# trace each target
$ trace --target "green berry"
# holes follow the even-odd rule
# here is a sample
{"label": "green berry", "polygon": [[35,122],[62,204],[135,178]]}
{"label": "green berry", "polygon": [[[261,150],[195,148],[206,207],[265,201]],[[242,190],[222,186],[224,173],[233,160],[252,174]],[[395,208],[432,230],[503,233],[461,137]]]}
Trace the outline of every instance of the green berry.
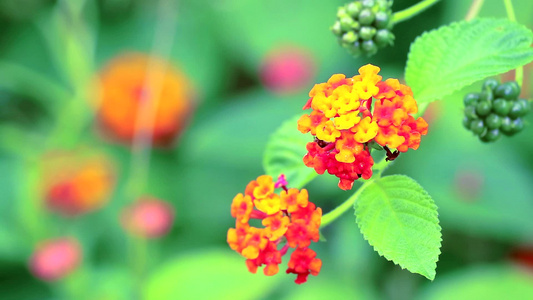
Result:
{"label": "green berry", "polygon": [[355,23],[352,18],[351,18],[347,16],[340,18],[339,23],[340,21],[340,26],[343,31],[348,31],[353,28],[352,27],[353,23]]}
{"label": "green berry", "polygon": [[516,82],[514,81],[509,81],[511,82],[506,82],[501,84],[495,88],[494,92],[496,96],[500,98],[504,98],[508,100],[513,100],[517,99],[520,93],[520,88]]}
{"label": "green berry", "polygon": [[487,115],[491,112],[492,106],[490,101],[480,101],[476,106],[476,110],[477,115],[482,117]]}
{"label": "green berry", "polygon": [[521,104],[522,108],[522,112],[521,116],[525,116],[528,112],[529,113],[531,107],[530,106],[530,102],[525,99],[520,99],[517,101]]}
{"label": "green berry", "polygon": [[369,25],[373,23],[375,19],[375,15],[374,14],[370,8],[364,8],[360,13],[358,17],[358,20],[361,25]]}
{"label": "green berry", "polygon": [[463,119],[463,125],[466,129],[470,130],[470,126],[472,121],[473,120],[465,116]]}
{"label": "green berry", "polygon": [[367,41],[372,39],[376,33],[376,29],[374,27],[364,26],[360,28],[360,36],[363,41]]}
{"label": "green berry", "polygon": [[467,118],[474,119],[478,118],[478,116],[476,112],[476,106],[473,105],[465,107],[465,111],[464,113]]}
{"label": "green berry", "polygon": [[357,17],[361,11],[363,6],[361,2],[355,1],[357,2],[352,2],[347,5],[346,8],[346,12],[353,17]]}
{"label": "green berry", "polygon": [[362,1],[362,6],[366,8],[372,8],[375,4],[375,0],[362,0],[361,3]]}
{"label": "green berry", "polygon": [[493,105],[493,111],[497,113],[498,115],[503,116],[507,116],[511,110],[512,105],[513,104],[508,101],[502,98],[498,98],[494,100]]}
{"label": "green berry", "polygon": [[508,115],[513,119],[515,119],[519,117],[524,115],[525,113],[526,108],[523,105],[523,103],[517,100],[518,101],[511,101],[511,107],[510,111]]}
{"label": "green berry", "polygon": [[392,2],[388,0],[377,0],[377,5],[380,11],[381,10],[387,10],[391,8]]}
{"label": "green berry", "polygon": [[358,38],[357,34],[353,31],[349,31],[342,36],[342,41],[345,43],[349,43],[351,44],[358,40]]}
{"label": "green berry", "polygon": [[482,86],[482,90],[486,90],[489,89],[492,91],[496,90],[495,89],[499,84],[498,80],[497,80],[493,78],[490,78],[485,80]]}
{"label": "green berry", "polygon": [[375,14],[375,18],[374,25],[377,29],[385,29],[389,25],[390,19],[391,19],[389,14],[387,12],[383,11],[379,11]]}
{"label": "green berry", "polygon": [[485,142],[493,142],[497,140],[501,137],[501,133],[500,133],[499,129],[494,129],[492,130],[488,130],[480,136],[480,139]]}
{"label": "green berry", "polygon": [[477,119],[470,122],[470,128],[469,128],[474,134],[479,135],[483,133],[486,129],[484,121],[480,119]]}
{"label": "green berry", "polygon": [[501,119],[502,121],[500,128],[501,132],[506,135],[512,135],[513,131],[513,122],[511,118],[507,116]]}
{"label": "green berry", "polygon": [[524,124],[521,118],[517,118],[519,119],[512,120],[512,133],[514,134],[519,132],[523,130],[524,128]]}
{"label": "green berry", "polygon": [[342,31],[340,22],[338,21],[337,20],[331,28],[331,30],[336,36],[341,35]]}
{"label": "green berry", "polygon": [[500,127],[502,123],[502,121],[501,117],[496,114],[492,113],[485,118],[485,122],[488,129],[496,129]]}
{"label": "green berry", "polygon": [[339,7],[337,11],[337,18],[349,17],[349,13],[347,11],[345,7]]}
{"label": "green berry", "polygon": [[480,95],[480,99],[481,101],[485,101],[492,102],[494,99],[493,92],[490,90],[486,89],[486,90],[481,91]]}
{"label": "green berry", "polygon": [[385,29],[381,29],[377,31],[375,36],[374,37],[374,41],[375,41],[377,45],[381,47],[392,43],[394,39],[394,36],[389,30]]}
{"label": "green berry", "polygon": [[360,55],[362,52],[360,45],[361,47],[361,45],[359,41],[357,41],[352,44],[346,47],[351,55],[356,56]]}
{"label": "green berry", "polygon": [[477,93],[470,93],[466,95],[463,100],[465,106],[471,105],[475,105],[479,100],[479,94]]}
{"label": "green berry", "polygon": [[364,51],[369,55],[375,54],[376,53],[378,48],[377,47],[375,43],[371,40],[369,40],[363,42],[361,47],[363,51]]}

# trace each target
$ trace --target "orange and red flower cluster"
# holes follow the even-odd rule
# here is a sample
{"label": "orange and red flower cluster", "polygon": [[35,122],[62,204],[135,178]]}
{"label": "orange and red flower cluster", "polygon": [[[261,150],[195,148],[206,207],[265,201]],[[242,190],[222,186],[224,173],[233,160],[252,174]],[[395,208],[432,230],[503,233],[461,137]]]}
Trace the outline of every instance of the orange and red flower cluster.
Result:
{"label": "orange and red flower cluster", "polygon": [[[256,273],[258,267],[265,265],[264,274],[270,276],[278,273],[281,257],[287,253],[289,247],[296,248],[291,255],[286,272],[298,275],[295,282],[299,284],[306,282],[309,274],[316,276],[320,271],[322,263],[320,259],[316,258],[316,253],[308,247],[312,241],[317,242],[319,238],[319,229],[323,211],[308,200],[308,193],[306,189],[299,190],[292,188],[287,190],[285,178],[282,174],[275,184],[272,177],[267,175],[263,175],[250,182],[246,188],[244,195],[240,193],[234,198],[231,207],[231,215],[236,218],[236,228],[230,228],[227,235],[227,241],[231,248],[247,258],[246,264],[250,272]],[[249,224],[251,219],[261,220],[263,228],[254,227]],[[279,194],[275,193],[275,188],[284,188]],[[278,245],[285,242],[282,248],[278,250]]]}
{"label": "orange and red flower cluster", "polygon": [[[351,189],[354,181],[361,177],[368,180],[372,175],[372,168],[374,161],[370,153],[372,144],[378,144],[387,151],[388,160],[392,160],[401,152],[405,152],[410,148],[415,150],[419,147],[421,136],[427,134],[428,125],[423,118],[414,119],[413,114],[417,113],[418,109],[417,104],[409,87],[402,84],[396,79],[388,79],[382,82],[382,76],[378,75],[380,68],[369,64],[359,68],[359,74],[347,79],[343,74],[335,74],[325,83],[316,84],[309,94],[310,98],[304,109],[312,108],[312,112],[301,117],[298,122],[298,130],[303,133],[311,132],[315,140],[307,144],[308,153],[304,156],[304,162],[306,166],[314,168],[318,174],[323,174],[325,171],[340,178],[339,187],[344,190]],[[393,154],[389,148],[398,149]]]}

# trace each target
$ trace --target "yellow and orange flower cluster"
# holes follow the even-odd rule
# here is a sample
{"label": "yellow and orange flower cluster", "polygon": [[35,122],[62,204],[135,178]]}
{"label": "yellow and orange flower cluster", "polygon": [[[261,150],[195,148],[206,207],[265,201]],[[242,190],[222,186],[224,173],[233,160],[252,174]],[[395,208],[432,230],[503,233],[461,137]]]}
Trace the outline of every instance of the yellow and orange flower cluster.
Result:
{"label": "yellow and orange flower cluster", "polygon": [[[372,167],[374,163],[370,150],[373,143],[377,144],[385,149],[389,160],[393,159],[401,152],[405,152],[410,148],[415,150],[419,147],[421,136],[427,134],[428,125],[423,118],[414,119],[413,114],[417,113],[418,109],[417,104],[409,87],[402,84],[396,79],[388,79],[382,82],[382,76],[378,75],[380,68],[369,64],[359,68],[359,74],[347,79],[343,74],[335,74],[325,83],[316,84],[309,94],[310,98],[303,110],[311,108],[312,112],[301,117],[298,122],[298,130],[303,133],[311,132],[315,140],[307,144],[308,153],[304,156],[304,162],[306,166],[314,168],[318,174],[323,174],[325,171],[340,178],[339,187],[344,190],[351,189],[354,181],[361,177],[368,180],[372,175]],[[390,152],[390,148],[398,149],[395,153]]]}
{"label": "yellow and orange flower cluster", "polygon": [[[292,273],[297,275],[295,282],[299,284],[306,282],[309,274],[316,276],[320,272],[322,261],[316,257],[316,252],[309,248],[311,241],[317,242],[319,238],[319,229],[323,211],[308,200],[308,193],[306,189],[299,190],[292,188],[288,189],[283,174],[275,184],[272,177],[267,175],[263,175],[250,182],[246,188],[244,194],[240,193],[234,198],[231,207],[231,215],[236,218],[235,228],[230,228],[227,235],[227,241],[231,248],[246,258],[246,264],[250,272],[256,273],[258,268],[265,265],[264,274],[270,276],[278,273],[281,257],[287,253],[289,247],[296,249],[292,252],[286,273]],[[263,228],[254,227],[249,224],[251,219],[261,220]],[[275,193],[275,188],[284,188],[279,194]],[[285,242],[282,248],[278,251],[278,245]]]}
{"label": "yellow and orange flower cluster", "polygon": [[189,80],[183,73],[168,62],[156,57],[135,53],[118,56],[111,61],[99,74],[97,87],[98,99],[97,103],[99,120],[105,132],[122,141],[131,142],[139,131],[149,133],[155,146],[165,146],[171,143],[175,137],[185,125],[192,108],[193,92]]}

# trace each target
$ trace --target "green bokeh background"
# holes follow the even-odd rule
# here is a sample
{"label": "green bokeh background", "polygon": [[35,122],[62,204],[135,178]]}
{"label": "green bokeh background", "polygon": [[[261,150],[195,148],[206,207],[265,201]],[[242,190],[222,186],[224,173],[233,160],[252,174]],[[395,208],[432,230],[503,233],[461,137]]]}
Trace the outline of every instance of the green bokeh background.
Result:
{"label": "green bokeh background", "polygon": [[[253,179],[262,174],[262,156],[269,137],[281,123],[299,113],[313,84],[326,81],[334,72],[353,76],[359,67],[370,62],[381,67],[383,77],[402,78],[409,46],[420,33],[464,18],[472,1],[443,0],[427,11],[395,27],[395,46],[380,50],[376,56],[353,58],[340,47],[328,30],[342,1],[220,0],[149,1],[145,0],[0,0],[0,299],[524,299],[533,298],[533,183],[533,113],[527,117],[528,128],[513,138],[504,138],[493,144],[483,144],[461,126],[463,93],[479,90],[479,83],[431,105],[427,113],[431,129],[418,150],[403,154],[385,174],[407,174],[424,186],[437,203],[444,237],[435,282],[408,272],[378,256],[360,234],[351,211],[322,231],[327,241],[312,245],[324,263],[320,274],[299,287],[283,269],[273,278],[247,272],[243,258],[226,246],[226,231],[235,224],[229,212],[231,201]],[[148,52],[168,49],[168,59],[187,74],[197,92],[197,104],[187,127],[172,148],[152,150],[149,171],[143,192],[173,203],[177,217],[169,234],[157,240],[143,241],[130,238],[119,226],[118,217],[122,208],[135,199],[129,199],[126,184],[134,172],[132,152],[127,146],[104,139],[95,128],[91,111],[77,92],[109,59],[128,51]],[[42,200],[34,184],[40,180],[36,174],[34,157],[44,142],[54,133],[56,146],[67,148],[82,145],[105,152],[118,164],[117,186],[107,206],[96,212],[73,219],[64,219],[41,209],[30,199]],[[276,93],[261,84],[260,69],[268,52],[285,45],[297,46],[312,54],[316,72],[306,85],[290,93]],[[26,265],[38,241],[68,234],[79,239],[83,249],[83,263],[78,270],[63,280],[48,284],[32,276]],[[320,176],[307,185],[313,202],[328,212],[352,194],[338,189],[335,178]],[[519,22],[533,29],[533,1],[513,0]],[[506,18],[502,1],[486,0],[479,16]],[[523,97],[531,98],[531,68],[526,67]],[[417,1],[395,0],[393,10],[404,9]],[[140,260],[143,267],[141,275],[135,270]],[[65,20],[65,10],[72,19]]]}

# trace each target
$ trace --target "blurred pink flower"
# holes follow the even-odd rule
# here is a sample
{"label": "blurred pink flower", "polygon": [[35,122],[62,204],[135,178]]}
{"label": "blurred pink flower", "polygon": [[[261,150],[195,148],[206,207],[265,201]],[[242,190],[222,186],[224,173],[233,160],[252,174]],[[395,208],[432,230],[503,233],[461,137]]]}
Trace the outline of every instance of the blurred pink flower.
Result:
{"label": "blurred pink flower", "polygon": [[313,77],[315,72],[315,66],[314,61],[310,53],[305,49],[292,46],[286,46],[273,50],[267,54],[263,62],[260,72],[260,78],[265,87],[275,92],[286,93],[294,92],[302,88],[307,86],[310,81]]}
{"label": "blurred pink flower", "polygon": [[78,242],[73,238],[56,238],[58,239],[45,240],[42,244],[38,245],[31,258],[29,264],[31,272],[37,277],[43,280],[50,281],[61,279],[75,270],[81,262],[81,248]]}
{"label": "blurred pink flower", "polygon": [[170,229],[174,219],[173,207],[167,202],[151,197],[144,197],[124,209],[121,216],[121,221],[122,225],[126,231],[134,235],[147,238],[156,238],[165,235]]}

